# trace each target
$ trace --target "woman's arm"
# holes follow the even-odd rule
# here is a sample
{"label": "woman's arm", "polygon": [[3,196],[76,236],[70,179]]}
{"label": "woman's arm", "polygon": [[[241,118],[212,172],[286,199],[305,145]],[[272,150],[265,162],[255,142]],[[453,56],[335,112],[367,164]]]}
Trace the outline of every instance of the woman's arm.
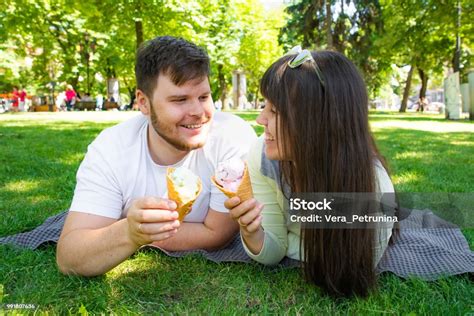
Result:
{"label": "woman's arm", "polygon": [[236,206],[240,202],[235,198],[227,200],[226,207],[231,208],[231,214],[236,221],[240,224],[241,235],[244,248],[249,256],[253,259],[263,264],[272,265],[279,263],[286,255],[288,244],[288,231],[283,212],[277,199],[277,192],[278,188],[275,181],[263,175],[260,171],[263,148],[263,139],[261,136],[250,150],[248,160],[248,166],[255,200],[246,201]]}
{"label": "woman's arm", "polygon": [[[383,194],[387,194],[388,199],[384,198],[384,203],[388,203],[391,207],[395,207],[396,203],[395,200],[394,187],[390,178],[387,172],[380,162],[377,161],[375,165],[375,175],[377,191],[381,193],[380,198],[381,198]],[[376,228],[375,238],[376,238],[374,246],[374,265],[377,265],[380,260],[386,249],[391,236],[392,235],[393,223],[380,223],[380,226]]]}

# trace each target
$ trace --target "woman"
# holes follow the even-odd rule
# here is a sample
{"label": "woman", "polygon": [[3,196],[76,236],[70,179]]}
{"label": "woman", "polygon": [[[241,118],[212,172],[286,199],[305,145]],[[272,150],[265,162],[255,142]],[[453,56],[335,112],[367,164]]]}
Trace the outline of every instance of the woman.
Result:
{"label": "woman", "polygon": [[241,203],[237,197],[225,201],[232,217],[239,223],[243,244],[250,257],[264,264],[276,264],[285,256],[302,261],[303,272],[306,280],[324,288],[330,294],[340,296],[360,295],[365,296],[376,287],[375,267],[387,245],[392,232],[392,226],[375,229],[325,229],[303,228],[297,223],[288,223],[284,205],[289,196],[287,192],[394,192],[393,186],[384,166],[384,162],[378,151],[370,131],[368,121],[368,98],[364,83],[355,66],[342,54],[330,51],[311,52],[299,50],[299,54],[284,55],[266,71],[261,81],[261,92],[267,101],[256,122],[264,126],[265,131],[249,154],[248,163],[255,198]]}
{"label": "woman", "polygon": [[67,111],[71,111],[75,103],[77,95],[72,86],[73,85],[68,84],[65,93],[66,101],[66,105]]}

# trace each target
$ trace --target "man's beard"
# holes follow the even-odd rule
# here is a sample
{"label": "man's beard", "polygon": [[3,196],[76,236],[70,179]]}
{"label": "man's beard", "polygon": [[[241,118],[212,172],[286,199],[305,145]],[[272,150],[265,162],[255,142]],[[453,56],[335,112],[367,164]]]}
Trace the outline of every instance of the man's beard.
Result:
{"label": "man's beard", "polygon": [[203,147],[206,141],[200,143],[191,145],[181,141],[179,139],[173,138],[169,135],[173,133],[173,128],[168,126],[160,120],[157,116],[155,111],[151,105],[150,108],[150,113],[151,123],[153,128],[158,135],[175,148],[181,151],[189,151]]}

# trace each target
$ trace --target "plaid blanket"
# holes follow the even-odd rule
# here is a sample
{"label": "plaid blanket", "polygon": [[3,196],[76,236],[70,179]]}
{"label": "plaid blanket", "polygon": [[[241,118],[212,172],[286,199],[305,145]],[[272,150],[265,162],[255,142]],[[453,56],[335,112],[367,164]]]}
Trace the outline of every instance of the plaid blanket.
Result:
{"label": "plaid blanket", "polygon": [[[459,228],[457,228],[438,217],[428,210],[410,210],[400,223],[400,232],[394,244],[388,246],[377,267],[377,273],[391,272],[401,277],[406,278],[413,276],[428,280],[434,280],[446,276],[474,272],[474,252],[470,250],[468,243]],[[49,218],[40,226],[31,231],[1,238],[0,244],[11,244],[22,248],[35,249],[44,244],[57,242],[59,238],[67,213],[66,211]],[[215,251],[198,250],[175,252],[168,252],[161,249],[154,248],[172,257],[180,257],[190,254],[199,254],[214,262],[252,262],[245,252],[240,241],[240,236],[236,235],[230,244],[225,248]],[[286,267],[298,267],[300,262],[285,257],[279,265]]]}

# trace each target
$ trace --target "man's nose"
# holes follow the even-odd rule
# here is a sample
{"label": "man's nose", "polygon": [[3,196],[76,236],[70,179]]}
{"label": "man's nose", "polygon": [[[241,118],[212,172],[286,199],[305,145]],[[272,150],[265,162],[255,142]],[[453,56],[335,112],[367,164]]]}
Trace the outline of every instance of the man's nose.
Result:
{"label": "man's nose", "polygon": [[198,99],[195,100],[194,99],[191,105],[190,104],[191,108],[189,114],[192,116],[196,116],[201,117],[205,111],[205,108],[206,104]]}

